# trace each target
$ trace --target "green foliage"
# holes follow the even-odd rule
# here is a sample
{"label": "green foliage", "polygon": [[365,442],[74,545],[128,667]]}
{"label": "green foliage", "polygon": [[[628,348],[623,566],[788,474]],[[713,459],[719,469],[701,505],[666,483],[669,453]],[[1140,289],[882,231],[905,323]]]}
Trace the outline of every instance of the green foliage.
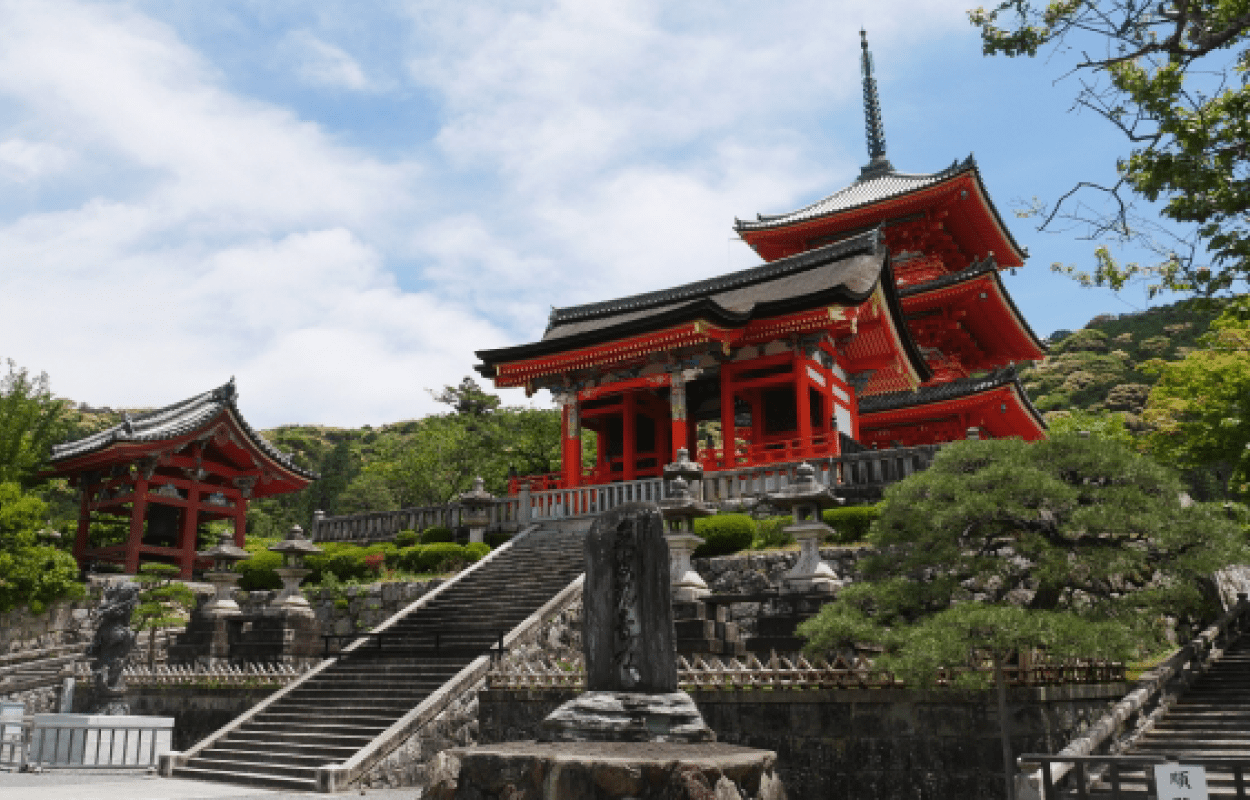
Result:
{"label": "green foliage", "polygon": [[399,564],[401,569],[416,573],[421,571],[421,554],[426,547],[422,545],[412,545],[402,548],[399,552]]}
{"label": "green foliage", "polygon": [[486,556],[492,549],[489,544],[481,542],[472,542],[464,546],[464,550],[466,555],[470,561],[475,562]]}
{"label": "green foliage", "polygon": [[470,559],[463,546],[448,542],[440,542],[422,546],[420,554],[417,559],[418,572],[443,572],[452,570],[459,565],[477,559]]}
{"label": "green foliage", "polygon": [[63,440],[70,429],[67,412],[68,403],[51,395],[47,374],[32,376],[25,368],[20,369],[10,359],[7,363],[7,374],[0,378],[0,482],[15,482],[28,489],[42,481],[37,474],[46,464],[52,445]]}
{"label": "green foliage", "polygon": [[268,551],[267,547],[278,542],[277,538],[261,538],[257,539],[249,539],[245,548],[252,554],[251,558],[237,564],[236,569],[242,576],[238,586],[245,591],[274,591],[282,588],[282,582],[275,569],[282,566],[283,558],[279,553]]}
{"label": "green foliage", "polygon": [[695,550],[694,557],[709,557],[732,554],[751,547],[756,531],[755,522],[746,514],[722,514],[695,520],[694,533],[704,539],[704,543]]}
{"label": "green foliage", "polygon": [[792,516],[780,516],[759,520],[756,524],[756,535],[752,543],[752,549],[780,548],[795,544],[795,540],[791,534],[785,531],[786,527],[794,523]]}
{"label": "green foliage", "polygon": [[364,549],[352,544],[329,542],[321,544],[323,552],[305,557],[305,564],[311,571],[305,582],[317,584],[324,583],[328,575],[336,581],[343,582],[366,580],[372,572],[365,562]]}
{"label": "green foliage", "polygon": [[442,543],[454,541],[454,533],[450,528],[443,526],[432,526],[421,533],[421,544]]}
{"label": "green foliage", "polygon": [[1147,441],[1155,457],[1183,468],[1210,468],[1218,474],[1229,491],[1235,496],[1250,498],[1250,300],[1242,297],[1212,323],[1210,330],[1200,341],[1202,347],[1173,362],[1154,361],[1150,366],[1160,377],[1152,392],[1144,416],[1153,429]]}
{"label": "green foliage", "polygon": [[406,548],[418,543],[420,539],[420,535],[417,531],[411,530],[402,530],[397,533],[395,539],[395,545],[399,548]]}
{"label": "green foliage", "polygon": [[826,538],[828,543],[846,544],[865,541],[873,522],[880,517],[880,511],[877,506],[851,506],[847,507],[827,509],[822,514],[823,521],[834,529],[834,534]]}
{"label": "green foliage", "polygon": [[32,612],[39,613],[49,604],[60,599],[81,596],[83,587],[77,582],[78,568],[72,556],[54,547],[39,544],[38,533],[44,526],[46,506],[39,498],[24,492],[16,482],[0,482],[0,611],[8,611],[18,606],[27,606]]}
{"label": "green foliage", "polygon": [[[153,634],[159,629],[179,625],[185,622],[195,605],[195,594],[183,583],[177,580],[180,570],[176,566],[158,563],[147,563],[140,566],[139,571],[133,579],[141,587],[139,602],[132,613],[132,625],[139,631],[147,629]],[[150,635],[149,641],[148,666],[153,669],[155,663],[155,635]]]}
{"label": "green foliage", "polygon": [[496,548],[502,545],[511,539],[513,534],[506,531],[488,531],[484,535],[485,542],[492,548]]}
{"label": "green foliage", "polygon": [[[1113,440],[1062,434],[1029,445],[1018,440],[962,441],[945,446],[929,469],[889,488],[869,537],[877,552],[861,562],[866,580],[843,589],[838,598],[802,629],[813,649],[872,640],[884,630],[890,634],[879,641],[904,656],[912,646],[932,649],[943,657],[984,645],[985,637],[959,638],[946,620],[972,619],[972,610],[931,621],[945,611],[963,606],[1013,608],[1001,613],[1033,636],[1033,646],[1061,648],[1078,641],[1091,648],[1085,655],[1120,657],[1119,639],[1104,638],[1104,625],[1118,626],[1147,651],[1162,640],[1158,621],[1167,614],[1189,624],[1211,615],[1213,599],[1200,589],[1214,570],[1246,560],[1247,549],[1238,526],[1209,506],[1180,507],[1181,486],[1175,474]],[[957,637],[938,651],[934,636]],[[1025,625],[1022,615],[1038,613]]]}
{"label": "green foliage", "polygon": [[[1250,107],[1250,18],[1244,0],[1196,0],[1160,4],[1130,0],[999,0],[995,6],[970,11],[970,19],[981,28],[984,53],[1033,57],[1042,46],[1053,45],[1060,71],[1078,73],[1076,105],[1100,114],[1125,135],[1126,153],[1116,160],[1119,181],[1106,188],[1090,181],[1077,186],[1047,212],[1046,226],[1053,218],[1084,221],[1091,237],[1121,242],[1134,241],[1152,250],[1159,260],[1152,264],[1119,264],[1106,246],[1095,249],[1093,271],[1055,265],[1085,285],[1109,286],[1116,291],[1138,277],[1147,281],[1149,294],[1170,290],[1208,296],[1227,291],[1250,275],[1250,230],[1245,213],[1250,204],[1250,151],[1245,147]],[[1163,201],[1162,215],[1180,227],[1177,231],[1133,214],[1132,198],[1120,196],[1121,185],[1150,202]],[[1081,188],[1106,193],[1110,212],[1092,212]],[[1078,60],[1064,63],[1069,53]]]}
{"label": "green foliage", "polygon": [[1048,424],[1051,435],[1074,434],[1088,433],[1092,438],[1103,439],[1115,442],[1122,446],[1133,447],[1134,437],[1126,427],[1124,412],[1088,412],[1074,410],[1069,412],[1061,412],[1048,418]]}

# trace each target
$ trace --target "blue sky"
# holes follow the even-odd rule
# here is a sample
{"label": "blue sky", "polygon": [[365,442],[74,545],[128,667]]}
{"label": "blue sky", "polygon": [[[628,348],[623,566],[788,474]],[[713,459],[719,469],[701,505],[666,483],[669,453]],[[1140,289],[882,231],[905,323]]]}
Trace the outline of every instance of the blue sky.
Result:
{"label": "blue sky", "polygon": [[380,424],[435,411],[428,392],[470,373],[476,349],[531,341],[542,333],[549,308],[669,286],[758,262],[732,234],[733,217],[792,210],[848,184],[866,160],[858,67],[858,28],[867,27],[877,67],[889,157],[901,171],[928,172],[975,152],[991,195],[1032,259],[1007,285],[1037,333],[1083,326],[1093,315],[1145,306],[1143,293],[1086,290],[1048,269],[1052,261],[1088,265],[1093,246],[1070,233],[1041,233],[1011,212],[1030,198],[1054,199],[1078,179],[1108,179],[1123,144],[1100,119],[1068,112],[1075,85],[1055,82],[1063,61],[986,59],[965,13],[971,0],[809,1],[682,3],[569,0],[454,3],[141,0],[124,3],[0,0],[0,356],[50,374],[57,393],[97,405],[154,405],[174,401],[237,376],[243,411],[253,423]]}

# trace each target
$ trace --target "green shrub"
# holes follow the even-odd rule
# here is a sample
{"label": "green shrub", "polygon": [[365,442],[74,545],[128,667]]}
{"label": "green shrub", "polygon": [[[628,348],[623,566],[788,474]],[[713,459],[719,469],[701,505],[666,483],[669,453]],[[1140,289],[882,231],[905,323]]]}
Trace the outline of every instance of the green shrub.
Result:
{"label": "green shrub", "polygon": [[435,526],[426,529],[421,536],[421,544],[442,543],[449,543],[454,541],[454,533],[451,529],[444,526]]}
{"label": "green shrub", "polygon": [[282,566],[282,555],[262,549],[253,553],[252,557],[237,564],[236,569],[242,576],[239,582],[239,588],[248,591],[268,591],[282,588],[282,582],[275,569]]}
{"label": "green shrub", "polygon": [[485,541],[492,549],[500,546],[510,540],[513,534],[505,531],[487,531],[484,537]]}
{"label": "green shrub", "polygon": [[435,572],[446,571],[458,563],[464,563],[470,560],[467,555],[463,546],[449,542],[437,542],[423,546],[418,562],[420,572]]}
{"label": "green shrub", "polygon": [[486,556],[492,550],[491,546],[485,543],[470,543],[464,546],[464,550],[470,561],[475,562]]}
{"label": "green shrub", "polygon": [[880,510],[876,505],[869,506],[856,506],[828,509],[823,512],[823,521],[834,529],[835,533],[826,537],[826,542],[842,544],[865,541],[872,524],[880,515]]}
{"label": "green shrub", "polygon": [[406,547],[399,551],[399,567],[410,572],[420,572],[420,558],[425,546],[419,544]]}
{"label": "green shrub", "polygon": [[782,516],[760,520],[757,524],[757,532],[751,547],[759,549],[783,547],[794,544],[795,540],[792,535],[783,529],[792,524],[793,520],[791,516]]}
{"label": "green shrub", "polygon": [[726,514],[695,520],[695,533],[705,540],[694,552],[695,557],[708,557],[732,554],[750,547],[754,539],[756,530],[754,521],[748,516],[743,514]]}
{"label": "green shrub", "polygon": [[397,533],[394,542],[398,550],[399,549],[410,547],[419,543],[420,537],[418,532],[414,530],[402,530]]}
{"label": "green shrub", "polygon": [[352,544],[331,542],[322,544],[323,552],[305,557],[305,564],[312,572],[306,580],[312,583],[323,583],[326,575],[332,575],[339,581],[363,580],[369,577],[371,571],[364,560],[365,554],[364,549]]}

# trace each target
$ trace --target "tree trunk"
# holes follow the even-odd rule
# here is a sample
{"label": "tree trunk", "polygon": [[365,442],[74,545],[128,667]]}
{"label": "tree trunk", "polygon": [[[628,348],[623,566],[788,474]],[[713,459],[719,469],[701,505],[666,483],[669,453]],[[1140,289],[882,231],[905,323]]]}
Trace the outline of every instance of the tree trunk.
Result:
{"label": "tree trunk", "polygon": [[1005,677],[1003,669],[1003,655],[998,652],[994,652],[994,675],[996,687],[998,711],[1000,726],[1000,737],[1003,760],[1003,767],[1007,800],[1014,800],[1014,785],[1013,781],[1014,769],[1012,751],[1009,739],[1008,727]]}

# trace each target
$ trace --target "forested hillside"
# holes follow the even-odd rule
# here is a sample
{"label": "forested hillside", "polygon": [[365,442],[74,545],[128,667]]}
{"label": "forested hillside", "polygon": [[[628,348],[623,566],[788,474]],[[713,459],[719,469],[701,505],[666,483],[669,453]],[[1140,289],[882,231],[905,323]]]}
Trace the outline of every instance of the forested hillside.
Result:
{"label": "forested hillside", "polygon": [[1170,305],[1151,308],[1143,312],[1119,315],[1100,315],[1079,331],[1059,330],[1050,336],[1050,354],[1042,361],[1030,364],[1022,370],[1021,378],[1037,408],[1043,412],[1076,410],[1091,412],[1110,411],[1123,412],[1128,429],[1140,432],[1145,428],[1142,415],[1149,393],[1158,377],[1142,368],[1151,359],[1178,360],[1192,352],[1212,321],[1224,307],[1220,302],[1187,300]]}

